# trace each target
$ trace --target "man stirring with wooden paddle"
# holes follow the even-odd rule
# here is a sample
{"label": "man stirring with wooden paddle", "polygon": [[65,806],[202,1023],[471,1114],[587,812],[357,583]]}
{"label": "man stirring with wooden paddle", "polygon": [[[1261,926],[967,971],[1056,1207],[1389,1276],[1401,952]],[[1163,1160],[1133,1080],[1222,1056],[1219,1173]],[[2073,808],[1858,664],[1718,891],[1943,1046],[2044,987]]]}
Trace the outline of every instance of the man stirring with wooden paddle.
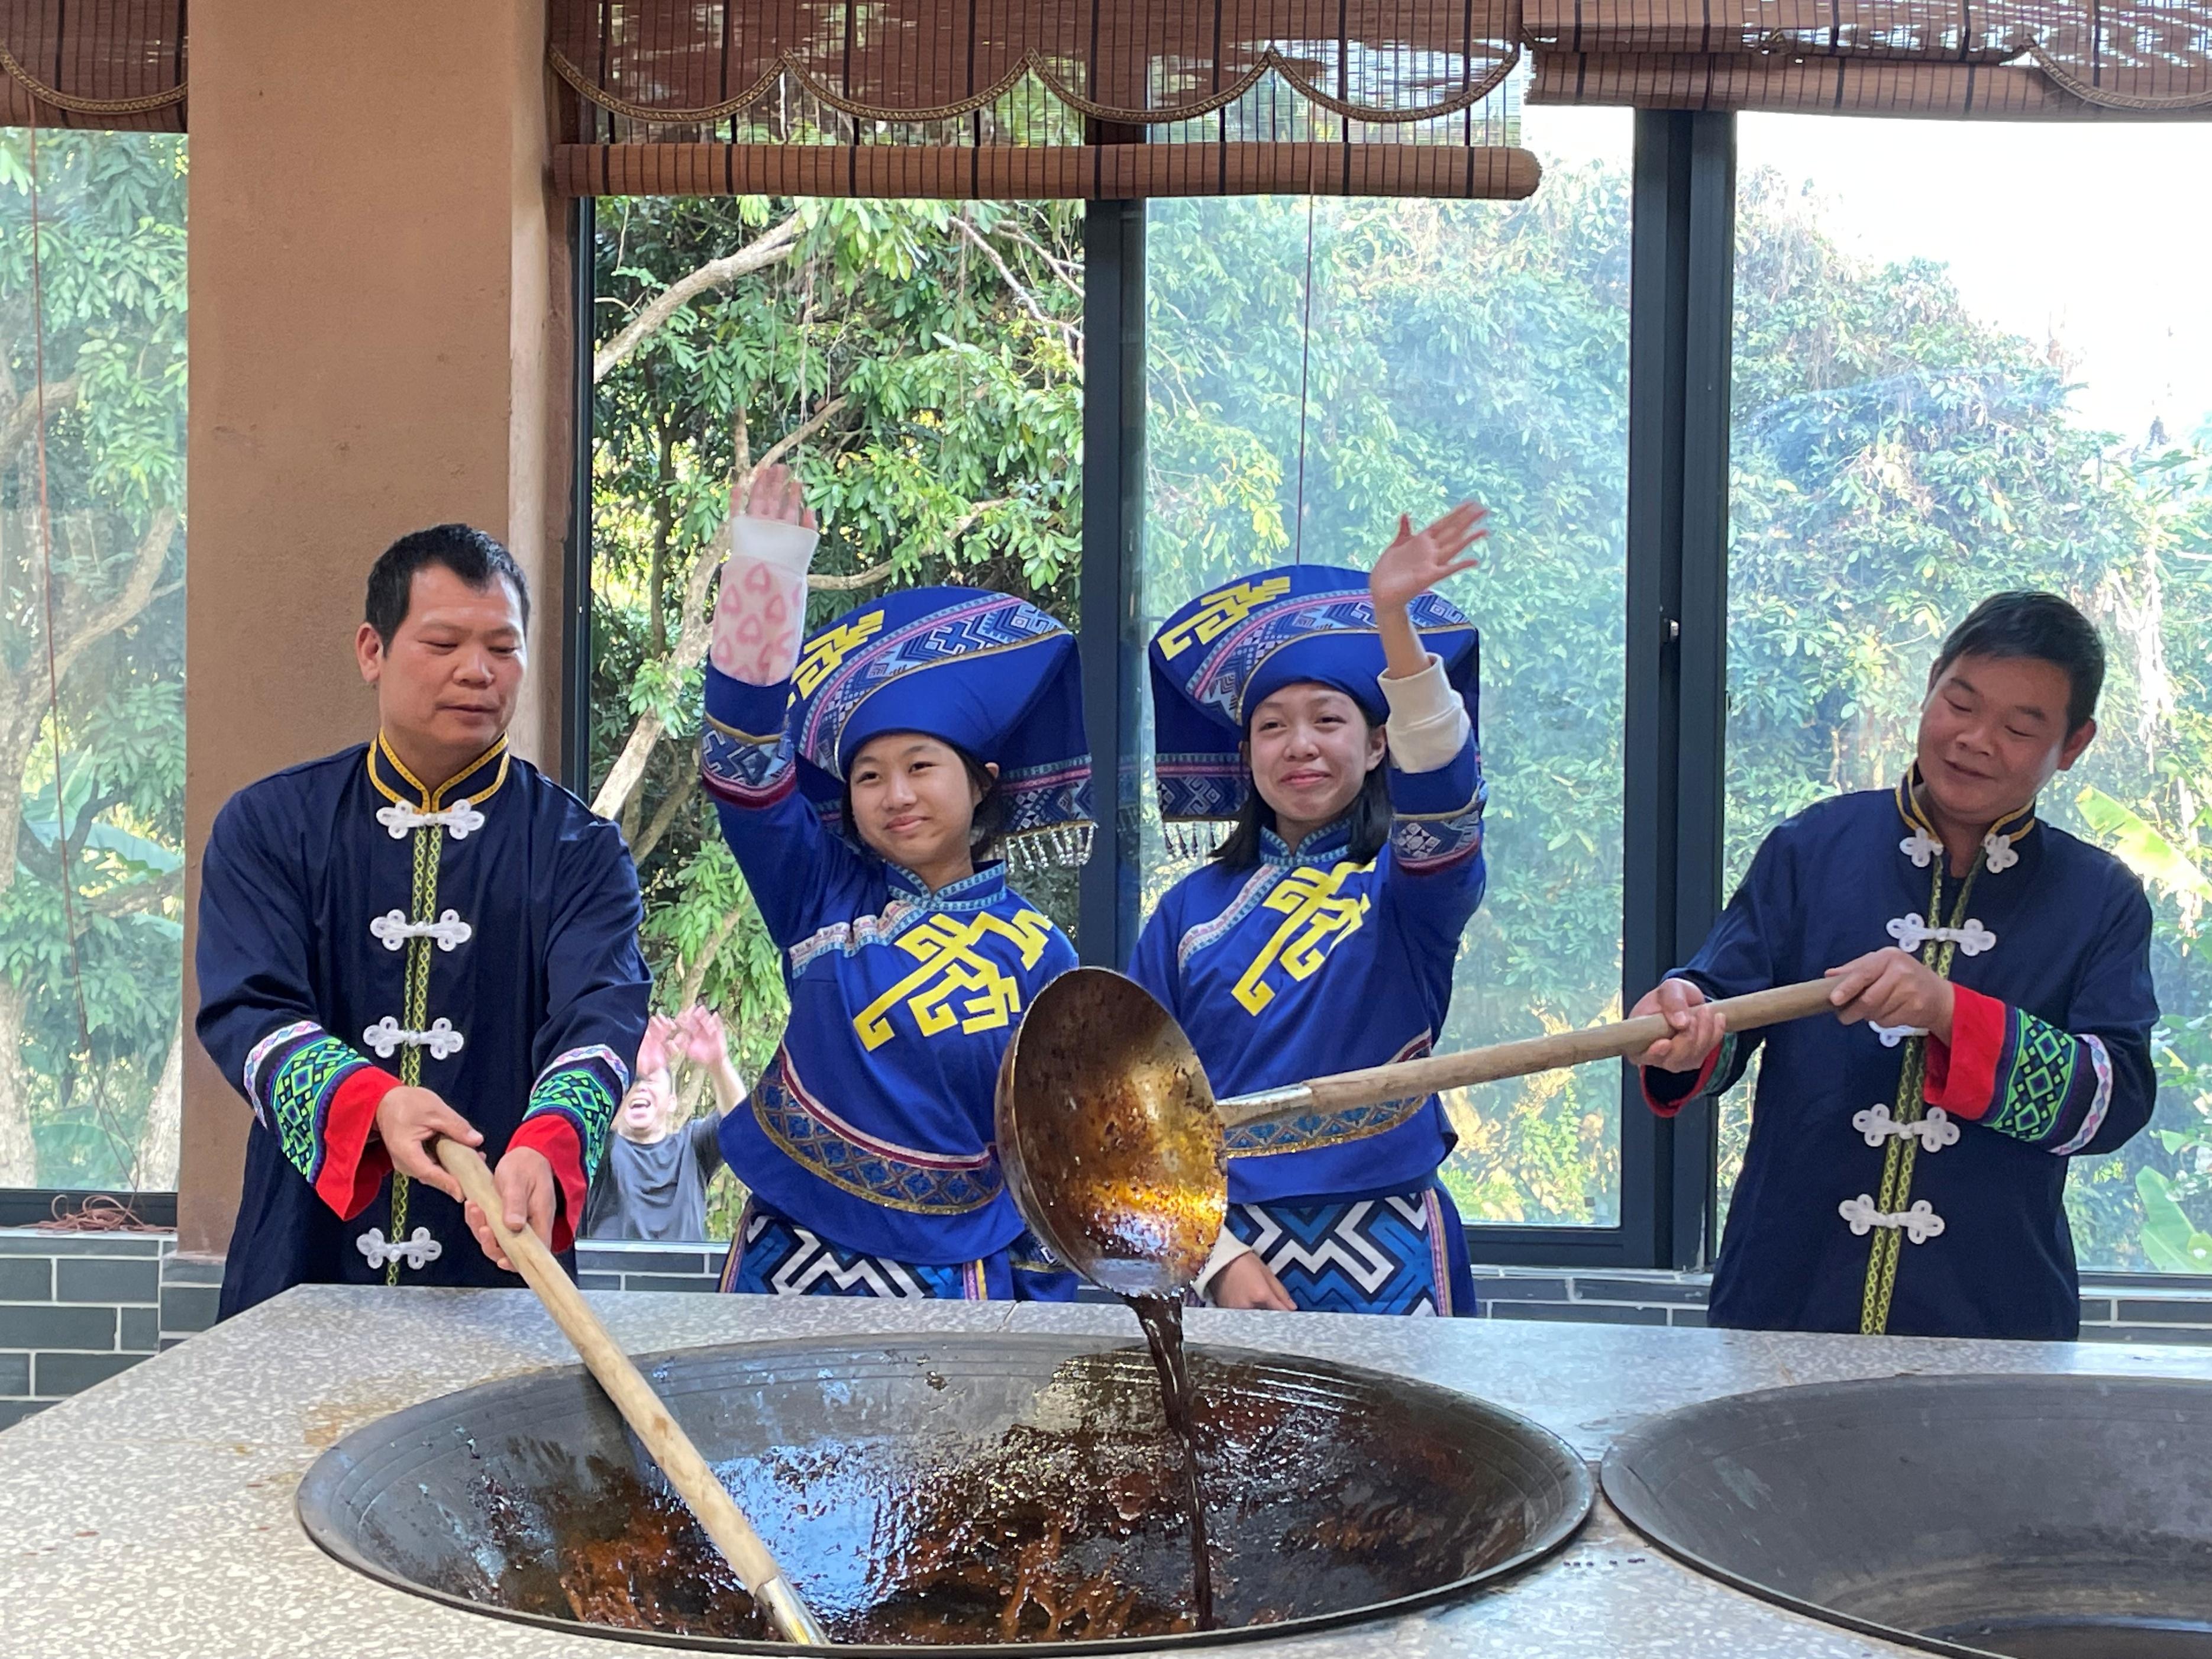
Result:
{"label": "man stirring with wooden paddle", "polygon": [[219,813],[204,852],[197,961],[201,1042],[252,1108],[255,1122],[219,1306],[226,1318],[301,1283],[517,1285],[479,1210],[465,1216],[482,1249],[466,1243],[459,1184],[434,1156],[441,1135],[483,1150],[493,1160],[506,1223],[567,1249],[646,1025],[649,980],[636,944],[641,910],[635,871],[618,830],[507,750],[507,733],[525,674],[529,605],[524,575],[497,541],[464,525],[446,525],[401,538],[373,568],[356,656],[378,702],[376,739],[273,775],[237,793]]}
{"label": "man stirring with wooden paddle", "polygon": [[[2093,741],[2106,655],[2093,624],[2058,595],[2015,591],[1985,599],[1945,640],[1929,677],[1914,762],[1894,787],[1818,802],[1771,831],[1698,956],[1638,1003],[1634,1014],[1665,1014],[1676,1031],[1640,1055],[1645,1095],[1662,1115],[1734,1085],[1764,1045],[1752,1133],[1713,1279],[1711,1322],[1730,1327],[1959,1337],[2074,1340],[2079,1329],[2078,1285],[2063,1193],[2070,1157],[2112,1151],[2145,1126],[2155,1099],[2149,1037],[2158,1014],[2148,960],[2152,915],[2140,882],[2120,861],[2039,819],[2036,798]],[[1708,998],[1733,996],[1827,971],[1838,1017],[1725,1037]]]}

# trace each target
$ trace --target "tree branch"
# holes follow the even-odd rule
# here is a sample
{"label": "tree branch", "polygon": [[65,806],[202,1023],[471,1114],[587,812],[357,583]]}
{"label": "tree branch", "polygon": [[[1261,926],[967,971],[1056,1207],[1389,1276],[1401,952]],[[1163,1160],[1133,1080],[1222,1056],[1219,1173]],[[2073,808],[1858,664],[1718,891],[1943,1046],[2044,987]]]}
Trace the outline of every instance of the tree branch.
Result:
{"label": "tree branch", "polygon": [[639,840],[631,846],[633,861],[641,866],[695,794],[699,782],[697,768],[686,768],[653,815]]}
{"label": "tree branch", "polygon": [[[850,592],[870,586],[890,576],[895,568],[895,561],[887,561],[854,574],[843,575],[809,574],[808,588],[814,592]],[[1000,497],[977,501],[945,532],[945,539],[948,544],[965,535],[988,511],[1008,504],[1012,497]]]}
{"label": "tree branch", "polygon": [[149,604],[179,520],[178,509],[166,505],[155,510],[152,522],[134,556],[131,568],[119,591],[110,600],[76,618],[65,636],[57,641],[54,654],[56,676],[66,673],[76,659],[95,642],[134,620]]}
{"label": "tree branch", "polygon": [[666,729],[658,712],[648,710],[640,716],[622,752],[591,805],[591,811],[599,817],[611,820],[619,819],[631,794],[643,777],[653,750]]}
{"label": "tree branch", "polygon": [[1081,269],[1060,260],[1042,244],[1021,230],[1010,216],[1000,220],[992,227],[990,234],[1002,235],[1032,252],[1053,271],[1054,275],[1079,299],[1084,293],[1084,276]]}
{"label": "tree branch", "polygon": [[954,215],[950,222],[990,260],[1002,279],[1024,307],[1042,326],[1054,328],[1062,326],[1046,313],[1036,301],[1014,275],[1004,259],[980,230],[963,216]]}
{"label": "tree branch", "polygon": [[732,254],[704,264],[681,278],[649,301],[613,339],[594,354],[592,379],[595,385],[638,349],[639,346],[688,302],[703,292],[724,287],[738,277],[784,259],[794,251],[799,229],[798,216],[793,215]]}
{"label": "tree branch", "polygon": [[680,1009],[693,1006],[698,1000],[706,975],[736,927],[743,913],[742,908],[735,908],[725,915],[708,938],[696,958],[687,967],[675,1006]]}
{"label": "tree branch", "polygon": [[963,536],[989,511],[1008,504],[1012,497],[990,498],[972,503],[969,510],[951,526],[946,533],[945,538],[948,544]]}
{"label": "tree branch", "polygon": [[[0,415],[0,460],[9,457],[33,434],[40,400],[35,393],[21,398]],[[82,378],[74,374],[46,386],[44,402],[49,420],[76,404]]]}
{"label": "tree branch", "polygon": [[888,561],[860,572],[844,575],[809,574],[806,585],[811,592],[853,592],[869,586],[887,578],[893,572],[894,563]]}
{"label": "tree branch", "polygon": [[[988,243],[981,232],[966,217],[956,215],[951,222],[986,255],[1012,291],[1040,325],[1059,331],[1072,360],[1079,366],[1084,361],[1084,339],[1079,324],[1051,317],[1012,272],[1009,265]],[[1058,272],[1058,264],[1031,241],[1030,245]],[[1078,294],[1081,292],[1079,283],[1075,284]]]}
{"label": "tree branch", "polygon": [[814,434],[847,407],[848,399],[842,394],[825,402],[806,420],[778,440],[763,454],[754,470],[778,463],[799,444]]}
{"label": "tree branch", "polygon": [[182,896],[183,877],[181,869],[116,885],[94,896],[77,895],[75,901],[85,912],[111,918],[151,910],[161,902]]}

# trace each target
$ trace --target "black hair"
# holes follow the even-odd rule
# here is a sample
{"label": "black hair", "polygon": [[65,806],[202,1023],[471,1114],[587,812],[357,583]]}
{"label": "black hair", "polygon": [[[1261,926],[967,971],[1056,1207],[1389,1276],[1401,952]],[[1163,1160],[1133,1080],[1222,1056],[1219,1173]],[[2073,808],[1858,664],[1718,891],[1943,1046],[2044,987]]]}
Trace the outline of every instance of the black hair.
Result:
{"label": "black hair", "polygon": [[[944,743],[960,760],[971,787],[980,792],[971,820],[970,859],[978,867],[994,856],[1005,827],[1005,802],[997,777],[965,749],[940,738],[933,740]],[[854,808],[850,779],[842,781],[841,805],[842,826],[849,840],[872,852],[859,828]]]}
{"label": "black hair", "polygon": [[2106,655],[2097,629],[2076,607],[2058,594],[2034,591],[2007,591],[1984,599],[1946,638],[1929,678],[1930,688],[1960,658],[2029,659],[2050,663],[2065,672],[2070,683],[2066,730],[2069,737],[2094,717],[2106,674]]}
{"label": "black hair", "polygon": [[413,576],[427,566],[443,566],[472,587],[482,591],[503,578],[515,592],[526,630],[530,618],[530,598],[526,578],[509,551],[494,538],[466,524],[447,523],[409,533],[392,543],[377,559],[368,577],[365,618],[388,647],[409,611]]}
{"label": "black hair", "polygon": [[[1376,857],[1386,842],[1394,815],[1387,780],[1388,757],[1367,771],[1360,790],[1348,808],[1349,859],[1363,866]],[[1261,856],[1261,831],[1276,828],[1275,811],[1262,800],[1255,785],[1248,788],[1245,799],[1228,836],[1209,856],[1231,870],[1244,870],[1256,866]]]}

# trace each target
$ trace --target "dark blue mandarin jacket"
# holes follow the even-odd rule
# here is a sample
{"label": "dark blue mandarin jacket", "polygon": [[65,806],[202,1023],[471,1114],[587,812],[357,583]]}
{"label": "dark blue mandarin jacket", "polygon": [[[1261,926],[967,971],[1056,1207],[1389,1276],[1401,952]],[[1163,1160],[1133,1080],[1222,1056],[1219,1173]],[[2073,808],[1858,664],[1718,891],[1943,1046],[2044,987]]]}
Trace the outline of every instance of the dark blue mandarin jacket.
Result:
{"label": "dark blue mandarin jacket", "polygon": [[1703,948],[1680,974],[1719,998],[1805,979],[1887,945],[1912,950],[1959,988],[1951,1041],[1817,1017],[1726,1040],[1698,1076],[1646,1071],[1645,1093],[1662,1113],[1734,1085],[1761,1054],[1749,1146],[1732,1200],[1710,1304],[1711,1322],[1732,1327],[1967,1337],[2072,1339],[2078,1334],[2078,1281],[2063,1195],[2069,1158],[2112,1151],[2143,1127],[2155,1102],[2149,1039],[2158,1013],[2147,958],[2152,915],[2139,881],[2116,859],[2025,813],[1995,826],[1967,876],[1956,878],[1907,781],[1895,791],[1855,793],[1814,805],[1773,830]]}
{"label": "dark blue mandarin jacket", "polygon": [[561,1198],[555,1248],[567,1249],[646,1025],[649,980],[639,951],[640,890],[620,832],[526,763],[510,757],[504,739],[460,775],[434,791],[416,781],[380,741],[285,770],[242,789],[219,812],[204,854],[197,957],[199,1039],[255,1115],[220,1306],[225,1317],[303,1282],[517,1285],[484,1258],[453,1200],[392,1172],[386,1152],[370,1137],[377,1103],[395,1084],[429,1087],[481,1131],[489,1162],[515,1146],[534,1146],[552,1163]]}

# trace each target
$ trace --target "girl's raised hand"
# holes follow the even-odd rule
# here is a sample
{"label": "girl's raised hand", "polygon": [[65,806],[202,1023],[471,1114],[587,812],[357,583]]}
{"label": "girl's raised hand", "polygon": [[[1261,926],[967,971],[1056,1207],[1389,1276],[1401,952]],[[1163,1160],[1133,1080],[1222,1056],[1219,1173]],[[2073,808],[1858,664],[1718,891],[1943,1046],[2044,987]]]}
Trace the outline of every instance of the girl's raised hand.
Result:
{"label": "girl's raised hand", "polygon": [[795,474],[788,468],[777,463],[758,467],[752,475],[748,497],[741,510],[749,517],[797,524],[809,529],[817,528],[816,514],[805,502],[803,489]]}
{"label": "girl's raised hand", "polygon": [[1370,575],[1370,594],[1377,605],[1404,606],[1449,576],[1475,567],[1479,561],[1467,555],[1468,550],[1487,537],[1486,508],[1472,501],[1463,502],[1417,533],[1407,515],[1401,514],[1397,537],[1377,559]]}

